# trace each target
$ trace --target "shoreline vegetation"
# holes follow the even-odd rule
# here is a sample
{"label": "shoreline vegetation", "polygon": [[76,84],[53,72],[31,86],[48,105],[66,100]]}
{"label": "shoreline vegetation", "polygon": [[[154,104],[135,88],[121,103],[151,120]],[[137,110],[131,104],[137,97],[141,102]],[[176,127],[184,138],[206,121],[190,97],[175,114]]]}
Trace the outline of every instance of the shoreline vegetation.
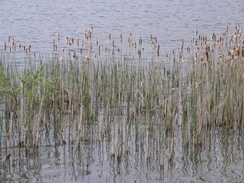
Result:
{"label": "shoreline vegetation", "polygon": [[[7,141],[0,146],[6,149],[6,159],[11,157],[11,147],[28,148],[37,148],[43,145],[74,145],[81,146],[86,143],[108,144],[108,153],[111,158],[120,158],[132,153],[142,153],[146,160],[152,159],[156,155],[160,167],[163,168],[165,155],[163,153],[166,148],[168,149],[167,159],[172,163],[174,156],[174,146],[175,136],[181,135],[182,145],[186,150],[204,148],[204,136],[211,131],[216,131],[220,133],[236,133],[242,135],[244,131],[244,49],[243,29],[237,25],[234,35],[228,35],[228,27],[219,38],[213,33],[211,37],[202,36],[196,33],[196,38],[192,39],[190,46],[185,46],[184,39],[179,50],[163,56],[160,51],[160,45],[157,41],[157,37],[151,35],[147,46],[141,37],[135,41],[131,33],[128,39],[120,35],[118,45],[113,39],[111,33],[108,34],[108,46],[101,45],[98,40],[93,40],[93,28],[84,31],[84,39],[65,38],[66,48],[59,48],[58,42],[60,35],[53,39],[53,53],[51,57],[44,58],[31,51],[31,45],[25,46],[15,43],[14,39],[9,38],[8,43],[4,44],[0,61],[0,123],[2,134],[1,141]],[[15,53],[20,49],[26,56],[25,61],[16,62]],[[151,50],[146,52],[146,47]]]}

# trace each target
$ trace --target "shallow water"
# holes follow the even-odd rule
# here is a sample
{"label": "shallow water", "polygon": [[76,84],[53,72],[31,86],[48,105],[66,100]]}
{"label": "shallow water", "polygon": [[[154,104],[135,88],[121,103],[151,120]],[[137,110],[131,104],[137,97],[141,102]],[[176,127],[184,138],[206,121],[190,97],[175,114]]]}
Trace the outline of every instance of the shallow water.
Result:
{"label": "shallow water", "polygon": [[[173,162],[169,163],[170,136],[160,134],[156,129],[153,133],[157,137],[150,139],[150,160],[145,157],[145,144],[146,124],[140,132],[140,140],[137,145],[136,139],[132,139],[132,150],[128,155],[124,155],[119,159],[110,158],[111,144],[111,134],[100,143],[97,134],[97,126],[93,127],[94,132],[78,146],[74,145],[56,145],[54,137],[43,134],[39,149],[27,148],[17,148],[17,132],[13,137],[12,147],[10,148],[11,156],[6,159],[8,143],[7,136],[4,132],[6,127],[1,122],[0,153],[0,176],[2,181],[9,182],[58,182],[62,181],[69,182],[188,182],[241,182],[244,178],[244,151],[243,132],[225,131],[221,133],[213,131],[205,134],[202,146],[198,148],[187,148],[183,145],[180,128],[176,130],[174,143],[175,149]],[[18,60],[18,55],[3,51],[3,44],[8,41],[8,37],[14,38],[15,42],[25,45],[32,44],[31,52],[52,53],[52,37],[56,37],[59,32],[61,37],[59,48],[65,47],[65,37],[71,37],[84,39],[84,29],[89,29],[93,25],[95,38],[108,45],[108,35],[110,31],[113,38],[119,42],[120,34],[127,38],[131,32],[136,41],[140,37],[150,45],[149,40],[150,34],[157,36],[163,53],[171,52],[172,48],[178,50],[181,44],[181,39],[188,41],[195,36],[197,30],[203,35],[209,36],[214,32],[220,35],[228,25],[231,32],[238,23],[243,27],[244,7],[242,0],[233,1],[227,0],[205,1],[204,3],[199,0],[195,1],[173,0],[133,1],[104,0],[99,2],[86,0],[57,1],[47,0],[40,1],[28,0],[19,1],[15,0],[0,0],[0,49],[2,53]],[[164,160],[164,168],[159,168],[160,154]],[[162,143],[156,140],[162,135]],[[157,125],[152,128],[157,129]],[[138,148],[138,144],[143,147]],[[159,148],[160,144],[164,147]]]}
{"label": "shallow water", "polygon": [[[29,148],[11,148],[11,157],[6,160],[4,156],[6,149],[1,149],[0,173],[2,181],[11,182],[17,181],[22,182],[58,182],[60,181],[67,182],[151,182],[240,182],[244,179],[243,140],[243,134],[234,134],[233,132],[219,135],[215,132],[206,135],[202,148],[196,148],[188,151],[181,143],[181,138],[178,136],[175,137],[175,156],[171,164],[168,160],[169,153],[167,148],[163,151],[164,163],[164,167],[160,169],[159,162],[159,157],[153,156],[149,159],[145,159],[145,152],[131,152],[120,159],[114,159],[110,157],[110,147],[107,138],[101,143],[94,139],[90,139],[90,141],[84,142],[79,146],[71,145],[59,146],[49,145],[52,139],[46,139],[46,145],[41,146],[37,149]],[[154,143],[151,150],[151,154],[157,154],[156,146],[153,150]],[[162,141],[167,141],[167,139],[162,139]],[[3,138],[1,143],[4,143]]]}

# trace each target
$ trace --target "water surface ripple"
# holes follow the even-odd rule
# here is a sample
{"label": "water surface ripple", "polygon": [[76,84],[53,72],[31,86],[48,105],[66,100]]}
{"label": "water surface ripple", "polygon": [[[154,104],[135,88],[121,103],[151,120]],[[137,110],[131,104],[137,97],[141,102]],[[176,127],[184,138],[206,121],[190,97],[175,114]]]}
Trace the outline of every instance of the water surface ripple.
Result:
{"label": "water surface ripple", "polygon": [[[84,29],[88,29],[92,26],[94,27],[96,39],[107,44],[109,31],[114,38],[119,40],[121,34],[128,36],[131,32],[136,40],[140,37],[149,42],[150,34],[156,35],[161,46],[162,52],[169,52],[173,49],[178,49],[181,44],[181,39],[188,41],[195,36],[195,31],[199,30],[201,35],[209,36],[214,32],[219,36],[225,29],[227,25],[232,32],[237,24],[244,26],[244,5],[243,0],[203,0],[153,0],[149,1],[143,0],[99,0],[55,0],[0,0],[0,51],[3,50],[3,46],[9,37],[14,38],[16,42],[25,45],[32,44],[32,50],[44,54],[52,51],[52,37],[56,37],[59,32],[63,39],[67,37],[84,38]],[[164,152],[158,152],[152,151],[153,157],[150,162],[145,162],[145,151],[133,153],[118,164],[111,162],[109,154],[111,147],[104,142],[100,144],[96,143],[84,144],[80,146],[55,146],[52,138],[45,138],[38,149],[11,148],[12,155],[9,160],[5,161],[6,148],[2,148],[7,144],[7,135],[1,133],[0,154],[0,177],[8,181],[55,182],[65,181],[70,182],[82,181],[87,182],[215,182],[241,182],[244,178],[244,140],[243,133],[221,134],[212,132],[204,136],[203,148],[188,150],[183,145],[180,129],[175,135],[175,157],[172,167],[167,161],[169,154],[169,149],[168,145],[170,140],[165,135],[158,132],[154,134],[163,137],[162,144],[151,140],[148,147],[153,149],[161,146],[165,148]],[[161,153],[165,159],[164,169],[158,169]],[[140,136],[138,144],[144,146],[145,136]],[[18,55],[11,54],[11,59],[18,59]],[[132,149],[136,150],[132,143]],[[17,142],[13,142],[16,146]]]}
{"label": "water surface ripple", "polygon": [[96,29],[99,40],[105,40],[109,31],[118,39],[121,33],[127,35],[131,32],[137,37],[148,38],[150,34],[158,36],[158,40],[162,46],[160,47],[166,52],[176,49],[180,46],[180,40],[184,39],[188,41],[194,36],[196,30],[199,30],[202,35],[210,36],[214,32],[220,35],[223,30],[228,26],[233,29],[237,24],[243,25],[244,9],[244,4],[242,0],[236,0],[234,4],[232,0],[217,0],[213,1],[209,0],[204,1],[198,0],[194,1],[184,0],[154,0],[150,1],[142,0],[121,1],[117,0],[89,1],[91,0],[72,0],[68,1],[62,0],[55,1],[47,0],[24,0],[20,1],[16,0],[0,0],[0,41],[1,45],[7,41],[8,36],[15,37],[15,41],[22,44],[32,44],[35,51],[46,51],[52,49],[52,38],[59,33],[65,37],[81,37],[84,29],[93,25]]}

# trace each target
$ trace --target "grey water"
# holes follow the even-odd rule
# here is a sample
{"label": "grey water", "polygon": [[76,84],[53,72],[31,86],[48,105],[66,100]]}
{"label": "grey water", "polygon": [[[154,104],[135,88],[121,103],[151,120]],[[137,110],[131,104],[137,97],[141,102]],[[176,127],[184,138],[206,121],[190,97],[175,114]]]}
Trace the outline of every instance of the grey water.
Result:
{"label": "grey water", "polygon": [[219,35],[225,30],[227,25],[231,31],[238,24],[242,26],[244,23],[244,4],[242,0],[237,0],[234,2],[230,0],[203,0],[205,1],[197,0],[193,1],[187,0],[154,0],[150,1],[142,0],[121,1],[117,0],[104,0],[100,1],[90,0],[69,0],[71,1],[61,0],[56,1],[50,0],[24,0],[20,1],[16,0],[0,0],[0,42],[3,49],[3,43],[7,41],[8,37],[14,38],[17,43],[26,44],[32,43],[32,51],[50,51],[52,48],[52,37],[55,37],[59,32],[62,37],[73,37],[78,38],[82,37],[84,30],[94,26],[96,34],[100,40],[106,40],[110,31],[116,40],[120,34],[128,35],[131,31],[136,38],[148,39],[151,34],[157,36],[163,52],[169,52],[173,49],[180,48],[182,38],[187,42],[195,35],[196,30],[202,35],[210,37],[213,32]]}
{"label": "grey water", "polygon": [[[65,41],[65,37],[84,38],[84,29],[89,29],[93,25],[96,38],[103,42],[107,41],[110,31],[114,39],[119,39],[121,34],[128,36],[131,32],[135,38],[142,37],[143,40],[149,40],[150,34],[157,36],[162,52],[167,53],[179,48],[183,38],[187,43],[199,31],[201,35],[210,37],[213,32],[220,36],[228,25],[230,31],[234,30],[236,25],[244,26],[244,0],[197,0],[193,1],[187,0],[153,0],[149,1],[143,0],[69,0],[0,0],[0,49],[3,53],[4,43],[8,41],[9,36],[22,45],[32,44],[32,51],[43,53],[52,51],[52,37],[56,37],[58,32]],[[97,144],[87,144],[80,147],[65,146],[51,147],[45,144],[37,149],[12,148],[10,161],[5,160],[5,136],[1,137],[0,156],[0,182],[128,182],[242,182],[244,178],[244,158],[243,134],[230,133],[226,134],[211,133],[205,136],[206,140],[202,150],[185,152],[181,145],[180,137],[176,137],[174,165],[170,166],[165,160],[165,167],[162,171],[158,166],[158,157],[147,164],[137,159],[132,155],[118,164],[110,162],[109,150],[105,142],[101,147]],[[164,152],[166,158],[168,152]]]}

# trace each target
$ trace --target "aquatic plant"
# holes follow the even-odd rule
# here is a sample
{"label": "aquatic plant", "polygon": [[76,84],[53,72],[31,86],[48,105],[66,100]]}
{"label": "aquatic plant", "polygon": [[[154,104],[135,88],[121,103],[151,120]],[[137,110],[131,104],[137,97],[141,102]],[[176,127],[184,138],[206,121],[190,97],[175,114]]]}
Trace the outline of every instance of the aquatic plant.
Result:
{"label": "aquatic plant", "polygon": [[[15,132],[20,137],[16,139],[19,147],[37,147],[44,142],[44,133],[53,136],[55,140],[48,142],[52,145],[76,144],[80,146],[87,141],[102,144],[106,138],[111,158],[117,161],[131,153],[138,154],[135,156],[144,156],[147,162],[156,157],[162,169],[165,156],[161,153],[168,148],[168,159],[170,163],[174,160],[175,137],[180,130],[182,132],[183,146],[187,148],[202,147],[205,140],[201,138],[206,131],[213,129],[236,130],[243,129],[244,106],[244,58],[244,44],[241,27],[237,27],[234,35],[228,38],[228,28],[219,39],[213,34],[211,40],[204,36],[197,35],[192,41],[192,45],[185,48],[184,39],[179,54],[173,51],[172,55],[161,56],[156,36],[150,36],[150,45],[144,45],[142,38],[134,42],[131,32],[124,46],[123,35],[120,35],[120,42],[117,46],[110,32],[109,35],[109,45],[100,45],[98,41],[93,41],[93,31],[85,31],[85,40],[77,39],[78,44],[74,45],[74,38],[67,37],[65,41],[68,47],[54,54],[45,61],[41,56],[39,61],[34,54],[35,63],[28,59],[30,65],[26,64],[22,67],[18,67],[12,62],[7,62],[3,55],[0,63],[0,79],[1,107],[5,115],[1,116],[2,122],[7,124],[5,133],[10,137]],[[53,43],[54,51],[59,50],[54,39]],[[9,139],[9,148],[13,139]],[[7,50],[7,45],[4,45],[4,50]],[[146,48],[151,49],[147,53]]]}

